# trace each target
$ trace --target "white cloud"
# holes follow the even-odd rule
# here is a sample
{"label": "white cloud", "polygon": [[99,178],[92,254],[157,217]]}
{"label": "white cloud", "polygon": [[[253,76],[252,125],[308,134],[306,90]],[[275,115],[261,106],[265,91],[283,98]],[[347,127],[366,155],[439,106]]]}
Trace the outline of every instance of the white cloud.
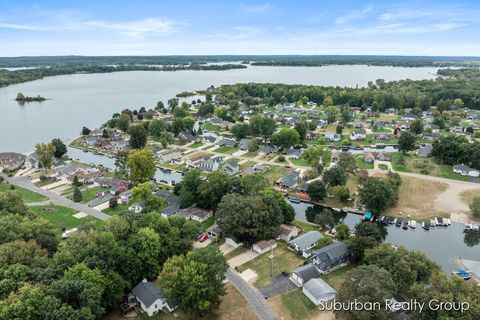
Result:
{"label": "white cloud", "polygon": [[149,35],[168,35],[175,31],[177,27],[181,24],[167,19],[157,18],[147,18],[142,20],[137,21],[123,22],[111,22],[102,20],[98,20],[82,22],[80,23],[90,27],[103,29],[120,31],[122,34],[138,38],[142,38]]}
{"label": "white cloud", "polygon": [[32,25],[26,24],[16,24],[12,23],[0,22],[0,30],[1,28],[8,29],[22,30],[29,31],[34,31],[41,30],[37,27]]}
{"label": "white cloud", "polygon": [[240,4],[240,9],[242,12],[249,13],[263,13],[271,10],[272,8],[273,10],[273,6],[269,4],[242,4],[241,6]]}
{"label": "white cloud", "polygon": [[336,23],[334,24],[344,24],[358,20],[362,19],[363,18],[375,8],[372,6],[368,6],[363,9],[359,10],[355,10],[349,11],[344,15],[336,18],[334,22]]}

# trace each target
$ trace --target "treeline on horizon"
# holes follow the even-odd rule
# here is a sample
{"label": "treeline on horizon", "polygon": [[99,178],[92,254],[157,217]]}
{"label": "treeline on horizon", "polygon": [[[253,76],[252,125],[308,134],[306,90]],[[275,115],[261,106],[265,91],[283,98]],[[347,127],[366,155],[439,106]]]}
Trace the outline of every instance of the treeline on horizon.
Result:
{"label": "treeline on horizon", "polygon": [[218,90],[216,100],[232,103],[236,101],[241,101],[248,105],[256,105],[263,104],[271,106],[281,103],[303,101],[312,101],[320,105],[329,105],[365,108],[370,107],[374,111],[384,111],[389,108],[418,108],[417,111],[426,110],[435,105],[439,111],[449,110],[454,103],[454,99],[460,99],[465,107],[480,110],[480,68],[464,68],[462,69],[440,69],[437,73],[441,76],[434,80],[404,80],[387,82],[382,79],[369,82],[367,87],[361,88],[315,86],[311,85],[294,85],[263,83],[251,83],[228,85],[221,86]]}
{"label": "treeline on horizon", "polygon": [[478,66],[480,63],[480,57],[464,56],[465,57],[445,56],[399,56],[377,55],[197,55],[193,56],[185,55],[172,55],[170,56],[46,56],[4,57],[0,57],[0,68],[41,67],[66,66],[105,65],[184,65],[197,64],[239,62],[252,63],[252,65],[273,65],[280,66],[284,65],[301,66],[317,66],[333,64],[363,64],[383,66],[383,65],[412,67],[425,66],[445,67],[448,66]]}
{"label": "treeline on horizon", "polygon": [[165,65],[161,66],[139,65],[104,65],[94,64],[92,65],[64,66],[42,67],[30,69],[22,69],[10,71],[5,69],[0,69],[0,87],[7,86],[13,84],[26,82],[41,79],[45,77],[51,76],[81,73],[105,73],[125,71],[169,71],[192,70],[209,70],[216,71],[234,69],[243,69],[247,66],[240,64],[231,64],[209,65],[196,64],[184,65]]}

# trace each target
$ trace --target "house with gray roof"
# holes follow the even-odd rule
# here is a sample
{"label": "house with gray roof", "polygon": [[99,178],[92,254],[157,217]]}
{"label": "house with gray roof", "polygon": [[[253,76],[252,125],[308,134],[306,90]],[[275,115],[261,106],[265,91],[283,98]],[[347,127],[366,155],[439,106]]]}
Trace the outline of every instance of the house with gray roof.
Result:
{"label": "house with gray roof", "polygon": [[289,158],[299,159],[302,155],[303,154],[303,150],[301,149],[297,149],[289,148],[291,149],[287,149],[286,154]]}
{"label": "house with gray roof", "polygon": [[175,204],[171,205],[170,205],[167,207],[162,209],[161,212],[162,217],[167,218],[173,215],[178,213],[180,210],[179,206]]}
{"label": "house with gray roof", "polygon": [[160,190],[153,193],[154,195],[163,199],[169,206],[172,205],[179,205],[180,203],[179,197],[168,192],[166,191]]}
{"label": "house with gray roof", "polygon": [[293,188],[299,179],[300,177],[300,172],[296,171],[292,171],[288,173],[284,176],[284,177],[277,181],[277,185],[282,188],[286,189],[290,189]]}
{"label": "house with gray roof", "polygon": [[174,303],[167,301],[165,295],[161,289],[157,287],[155,283],[144,280],[139,283],[133,288],[132,293],[139,304],[142,310],[150,317],[162,310],[173,312],[175,307]]}
{"label": "house with gray roof", "polygon": [[302,286],[303,285],[310,280],[314,278],[319,278],[321,274],[317,269],[312,263],[311,263],[304,265],[297,268],[292,271],[292,276],[293,280]]}
{"label": "house with gray roof", "polygon": [[290,247],[297,252],[301,254],[307,258],[312,254],[308,251],[314,247],[319,244],[319,240],[323,238],[323,235],[319,231],[313,230],[308,232],[307,232],[296,238],[288,242]]}
{"label": "house with gray roof", "polygon": [[313,278],[304,284],[302,291],[306,297],[310,300],[317,306],[323,303],[326,303],[336,298],[336,291],[329,285],[323,280],[319,278]]}
{"label": "house with gray roof", "polygon": [[341,141],[342,137],[340,134],[332,133],[325,133],[325,135],[324,135],[326,140],[332,142],[336,142]]}
{"label": "house with gray roof", "polygon": [[251,146],[252,139],[241,139],[239,142],[239,149],[244,151],[248,151],[250,144]]}
{"label": "house with gray roof", "polygon": [[327,273],[333,269],[348,262],[351,256],[349,251],[347,245],[339,241],[337,241],[329,245],[318,250],[312,251],[312,261],[315,266],[321,274]]}
{"label": "house with gray roof", "polygon": [[261,156],[267,155],[269,154],[278,152],[278,149],[276,147],[270,146],[265,146],[259,151],[259,155],[263,155]]}
{"label": "house with gray roof", "polygon": [[428,144],[427,145],[420,147],[417,151],[417,156],[420,157],[429,157],[432,150],[432,145]]}
{"label": "house with gray roof", "polygon": [[223,168],[224,172],[228,175],[234,175],[238,173],[240,168],[238,162],[234,161],[235,160],[230,160],[225,164]]}
{"label": "house with gray roof", "polygon": [[212,211],[198,207],[194,205],[188,208],[183,209],[179,210],[178,214],[177,215],[185,218],[195,220],[199,222],[202,222],[212,216]]}

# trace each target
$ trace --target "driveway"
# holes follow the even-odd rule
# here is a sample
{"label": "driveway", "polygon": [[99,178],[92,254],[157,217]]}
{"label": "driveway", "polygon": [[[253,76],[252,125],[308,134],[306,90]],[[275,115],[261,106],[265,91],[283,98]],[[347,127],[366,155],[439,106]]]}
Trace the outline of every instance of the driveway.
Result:
{"label": "driveway", "polygon": [[229,266],[232,268],[242,265],[252,260],[258,256],[259,254],[251,250],[249,250],[239,255],[234,257],[228,261]]}
{"label": "driveway", "polygon": [[273,311],[265,299],[260,292],[251,285],[242,279],[235,271],[230,268],[226,273],[226,278],[242,295],[250,305],[256,313],[260,320],[274,320],[278,319],[277,315]]}
{"label": "driveway", "polygon": [[64,206],[87,214],[101,220],[107,220],[111,217],[108,215],[93,209],[85,205],[80,203],[76,203],[56,193],[51,191],[45,190],[36,186],[31,182],[29,178],[25,177],[16,177],[10,178],[3,175],[6,180],[7,181],[12,184],[42,195],[50,199],[53,204]]}
{"label": "driveway", "polygon": [[268,297],[268,298],[299,288],[289,279],[288,275],[285,275],[279,274],[272,279],[272,283],[266,286],[259,288],[259,290],[263,295],[264,297]]}

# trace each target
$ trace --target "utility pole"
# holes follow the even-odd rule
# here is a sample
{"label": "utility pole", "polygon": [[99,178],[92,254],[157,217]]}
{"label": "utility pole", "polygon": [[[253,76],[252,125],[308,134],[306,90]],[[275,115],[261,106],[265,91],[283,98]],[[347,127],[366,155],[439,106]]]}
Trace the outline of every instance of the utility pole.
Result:
{"label": "utility pole", "polygon": [[271,245],[271,254],[269,258],[270,258],[270,276],[273,280],[273,256],[274,258],[273,251],[273,245]]}

